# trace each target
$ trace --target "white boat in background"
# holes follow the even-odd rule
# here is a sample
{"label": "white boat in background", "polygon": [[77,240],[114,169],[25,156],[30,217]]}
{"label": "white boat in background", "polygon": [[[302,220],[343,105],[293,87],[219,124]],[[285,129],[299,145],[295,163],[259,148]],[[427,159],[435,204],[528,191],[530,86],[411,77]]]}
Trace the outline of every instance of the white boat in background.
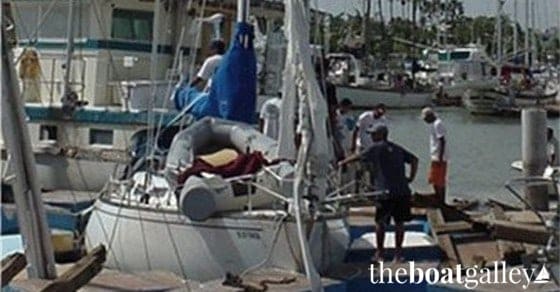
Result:
{"label": "white boat in background", "polygon": [[470,44],[465,47],[450,47],[446,49],[438,50],[436,53],[430,54],[437,58],[437,71],[434,77],[438,88],[438,96],[449,99],[459,99],[463,98],[465,91],[471,89],[478,89],[482,87],[497,86],[497,79],[492,77],[490,73],[492,66],[489,61],[489,57],[485,53],[484,49],[474,44]]}
{"label": "white boat in background", "polygon": [[533,84],[529,84],[529,69],[521,66],[507,64],[502,66],[501,85],[494,82],[484,82],[474,83],[464,92],[463,101],[466,108],[473,114],[506,114],[518,112],[525,107],[539,105],[550,105],[555,103],[555,98],[558,93],[558,86],[554,79],[544,78],[537,79]]}
{"label": "white boat in background", "polygon": [[363,75],[360,64],[356,58],[351,54],[347,53],[333,53],[326,56],[329,63],[329,78],[335,85],[338,100],[349,99],[355,108],[371,108],[377,104],[382,103],[389,108],[421,108],[432,104],[432,98],[434,95],[432,88],[420,86],[413,88],[406,85],[402,78],[400,86],[395,83],[384,81],[378,81]]}
{"label": "white boat in background", "polygon": [[383,103],[388,108],[402,109],[411,108],[421,108],[432,104],[432,100],[433,92],[424,92],[406,91],[400,92],[392,88],[357,86],[345,86],[337,85],[336,89],[338,99],[341,100],[346,98],[352,101],[353,107],[358,108],[371,108],[379,103]]}
{"label": "white boat in background", "polygon": [[[165,1],[157,16],[152,1],[135,0],[107,1],[84,0],[80,1],[30,1],[16,0],[3,4],[3,14],[13,25],[14,30],[10,38],[14,43],[14,60],[24,62],[17,67],[21,76],[26,76],[26,67],[31,67],[40,73],[32,82],[22,80],[31,140],[36,158],[41,189],[53,190],[99,191],[111,177],[122,177],[126,162],[130,162],[131,139],[138,131],[172,122],[178,113],[173,102],[169,99],[180,76],[194,71],[194,63],[200,63],[206,54],[215,24],[205,20],[217,12],[220,19],[235,19],[235,1],[229,0],[228,6],[210,0],[202,14],[203,5],[196,1]],[[266,19],[267,27],[272,29],[273,23],[282,17],[282,8],[266,3],[253,16]],[[75,94],[77,105],[71,113],[66,112],[61,97],[69,92]],[[233,21],[222,21],[223,39],[230,39]],[[1,162],[9,161],[4,144],[0,138]],[[188,125],[188,119],[174,121]]]}
{"label": "white boat in background", "polygon": [[[560,200],[560,197],[558,197],[558,190],[560,190],[560,167],[554,167],[547,165],[542,175],[544,179],[550,180],[551,183],[548,186],[548,191],[549,195],[553,195],[555,200]],[[521,172],[523,171],[523,161],[518,160],[511,163],[511,168]],[[557,182],[556,189],[553,183],[555,181]]]}
{"label": "white boat in background", "polygon": [[[182,22],[152,27],[155,16],[152,3],[135,0],[114,2],[89,1],[12,1],[4,6],[6,14],[12,19],[15,30],[14,38],[16,46],[13,51],[16,61],[21,61],[18,67],[24,90],[22,94],[26,102],[25,106],[34,153],[36,157],[39,181],[42,189],[98,192],[111,177],[120,177],[129,160],[130,138],[138,131],[154,125],[161,120],[164,125],[171,121],[177,113],[172,102],[167,98],[172,90],[177,74],[174,62],[174,48],[179,47],[188,52],[190,43],[180,38],[174,39],[167,31],[181,29]],[[32,81],[38,85],[32,93],[25,75],[30,71],[38,70],[41,76]],[[161,17],[172,18],[178,17],[183,9],[161,9]],[[156,60],[152,62],[151,51],[154,44],[160,49],[156,55]],[[152,41],[152,30],[159,31],[160,39]],[[2,142],[2,161],[9,161]],[[181,54],[181,64],[189,59]],[[130,24],[131,30],[122,29]],[[190,17],[185,23],[194,19]]]}
{"label": "white boat in background", "polygon": [[[543,177],[548,178],[550,178],[554,176],[555,175],[559,175],[560,173],[560,168],[558,167],[553,167],[549,165],[548,164],[544,172],[543,173]],[[519,160],[518,160],[511,163],[511,168],[512,168],[519,171],[523,171],[523,161]]]}
{"label": "white boat in background", "polygon": [[463,94],[462,102],[464,106],[471,114],[478,115],[490,115],[499,113],[499,108],[497,107],[499,95],[495,92],[493,88],[467,88]]}

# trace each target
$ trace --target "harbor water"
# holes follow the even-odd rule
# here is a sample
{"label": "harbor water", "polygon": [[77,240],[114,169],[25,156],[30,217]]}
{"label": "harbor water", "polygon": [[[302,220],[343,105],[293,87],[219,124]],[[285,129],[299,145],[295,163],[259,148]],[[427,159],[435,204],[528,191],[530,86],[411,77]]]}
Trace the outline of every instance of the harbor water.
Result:
{"label": "harbor water", "polygon": [[[511,162],[521,159],[521,118],[514,117],[473,116],[463,108],[448,107],[436,109],[438,115],[443,121],[447,130],[447,143],[450,155],[447,198],[459,197],[467,199],[478,199],[482,202],[490,198],[512,203],[517,202],[504,187],[504,183],[511,178],[522,176],[520,172],[511,168]],[[412,185],[413,189],[418,192],[427,193],[433,191],[427,180],[429,164],[429,134],[427,124],[420,119],[420,110],[393,110],[389,109],[387,115],[389,122],[389,139],[403,146],[415,154],[420,159],[419,170],[416,178]],[[560,130],[560,118],[549,118],[548,125],[553,128],[558,138]],[[357,117],[360,112],[355,112]]]}

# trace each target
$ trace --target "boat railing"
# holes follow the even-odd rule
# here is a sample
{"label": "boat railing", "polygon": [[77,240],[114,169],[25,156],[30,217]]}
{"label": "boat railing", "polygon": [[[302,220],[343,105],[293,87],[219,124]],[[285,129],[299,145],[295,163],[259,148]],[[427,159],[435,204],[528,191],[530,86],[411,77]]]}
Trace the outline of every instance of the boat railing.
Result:
{"label": "boat railing", "polygon": [[361,199],[372,199],[375,201],[379,201],[388,198],[389,194],[388,190],[378,190],[376,191],[367,192],[361,193],[350,193],[342,195],[338,194],[330,196],[323,200],[323,204],[328,204],[336,202],[341,203],[349,202],[354,202]]}

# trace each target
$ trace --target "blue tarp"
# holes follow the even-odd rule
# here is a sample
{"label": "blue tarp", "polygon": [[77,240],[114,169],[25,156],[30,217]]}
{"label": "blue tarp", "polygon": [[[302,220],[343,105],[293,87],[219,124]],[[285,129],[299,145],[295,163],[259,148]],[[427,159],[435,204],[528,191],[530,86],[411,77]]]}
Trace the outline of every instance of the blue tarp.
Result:
{"label": "blue tarp", "polygon": [[178,109],[181,110],[188,106],[192,107],[188,112],[198,119],[207,116],[211,116],[231,120],[252,123],[255,121],[256,86],[256,58],[253,44],[254,34],[254,30],[252,25],[245,23],[238,23],[236,27],[236,31],[229,47],[212,79],[211,89],[209,93],[201,92],[195,88],[183,87],[178,90],[175,97],[175,104]]}

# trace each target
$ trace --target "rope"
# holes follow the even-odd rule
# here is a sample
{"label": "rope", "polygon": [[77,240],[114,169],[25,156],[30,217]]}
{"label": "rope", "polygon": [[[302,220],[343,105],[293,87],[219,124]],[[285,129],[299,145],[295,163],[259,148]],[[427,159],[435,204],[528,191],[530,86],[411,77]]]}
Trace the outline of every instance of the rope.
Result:
{"label": "rope", "polygon": [[[200,40],[201,33],[202,27],[202,22],[197,22],[198,28],[196,36],[195,35],[194,52],[192,58],[192,60],[190,60],[189,73],[189,77],[191,80],[194,74],[194,66],[197,55],[197,48],[199,44]],[[207,0],[203,0],[202,4],[202,8],[200,12],[199,17],[201,20],[204,16],[205,8],[206,8]]]}
{"label": "rope", "polygon": [[[140,229],[141,227],[142,242],[144,246],[144,254],[146,261],[148,270],[152,270],[151,266],[151,262],[149,257],[149,253],[147,243],[146,237],[143,220],[142,215],[140,208],[137,208],[139,219]],[[142,202],[140,201],[136,201],[137,205],[138,205]]]}
{"label": "rope", "polygon": [[223,286],[228,286],[238,288],[242,288],[242,291],[251,292],[261,292],[268,291],[268,284],[273,284],[277,285],[282,284],[288,284],[292,283],[296,281],[296,277],[284,277],[277,279],[267,278],[259,281],[257,285],[249,283],[244,283],[243,279],[239,276],[229,273],[226,273],[226,279],[222,283]]}
{"label": "rope", "polygon": [[[102,21],[100,12],[97,10],[99,9],[98,5],[99,1],[90,1],[93,5],[93,10],[96,17],[96,20],[99,26],[100,31],[103,38],[104,39],[108,39],[109,35],[106,30],[104,24],[105,22]],[[117,67],[115,63],[115,59],[113,55],[111,50],[107,50],[107,53],[109,57],[109,63],[116,80],[121,80],[120,76],[118,72]],[[119,93],[123,95],[125,94],[124,89],[119,86],[117,86],[117,90],[119,90]]]}
{"label": "rope", "polygon": [[[187,23],[185,22],[182,27],[175,53],[172,68],[172,70],[176,70],[179,66],[179,55],[181,51],[181,47],[183,42]],[[171,80],[169,78],[166,90],[163,108],[167,108],[167,105],[171,97],[170,95],[172,84]],[[166,127],[170,126],[176,122],[176,118],[182,117],[182,115],[186,114],[192,107],[201,97],[200,95],[196,100],[191,103],[191,105],[184,110],[172,121],[167,124]],[[156,144],[160,136],[161,131],[161,127],[163,123],[163,114],[161,114],[156,128],[155,138],[154,139]],[[152,147],[150,157],[153,157],[155,153],[156,147]],[[190,0],[187,6],[187,11],[189,11],[192,4],[192,0]],[[178,84],[182,83],[181,77]],[[173,94],[175,96],[175,89]]]}
{"label": "rope", "polygon": [[19,20],[22,31],[27,37],[27,39],[31,40],[31,36],[28,31],[26,27],[25,23],[21,17],[21,14],[19,9],[14,0],[10,0],[10,3],[11,5],[14,9],[15,15]]}
{"label": "rope", "polygon": [[[154,16],[152,24],[153,25],[152,32],[152,40],[150,58],[150,97],[147,110],[147,140],[146,147],[150,147],[154,148],[156,147],[154,139],[154,130],[152,127],[154,124],[154,108],[156,96],[156,90],[157,92],[155,81],[157,73],[156,63],[159,58],[159,38],[162,25],[162,14],[161,10],[162,6],[161,0],[154,0]],[[151,174],[154,166],[152,160],[149,160],[148,165],[148,173]],[[148,148],[149,149],[146,153],[152,154],[152,149]],[[149,175],[146,178],[146,184],[148,183]]]}
{"label": "rope", "polygon": [[274,230],[273,239],[270,247],[265,258],[259,263],[253,266],[248,268],[241,273],[240,276],[242,277],[246,275],[246,274],[255,270],[261,267],[267,263],[270,259],[278,238],[279,232],[280,234],[280,229],[288,215],[286,214],[282,214],[277,221],[276,226]]}
{"label": "rope", "polygon": [[170,225],[167,219],[165,212],[163,212],[164,221],[166,226],[167,231],[169,235],[176,258],[182,274],[183,278],[187,279],[187,274],[183,266],[183,264],[180,255],[178,246],[175,240],[171,231]]}
{"label": "rope", "polygon": [[34,31],[31,35],[33,35],[33,38],[29,40],[31,44],[31,42],[36,42],[38,38],[39,29],[47,18],[47,17],[51,12],[55,5],[58,1],[56,0],[52,0],[48,7],[46,12],[42,15],[40,20],[37,25]]}

